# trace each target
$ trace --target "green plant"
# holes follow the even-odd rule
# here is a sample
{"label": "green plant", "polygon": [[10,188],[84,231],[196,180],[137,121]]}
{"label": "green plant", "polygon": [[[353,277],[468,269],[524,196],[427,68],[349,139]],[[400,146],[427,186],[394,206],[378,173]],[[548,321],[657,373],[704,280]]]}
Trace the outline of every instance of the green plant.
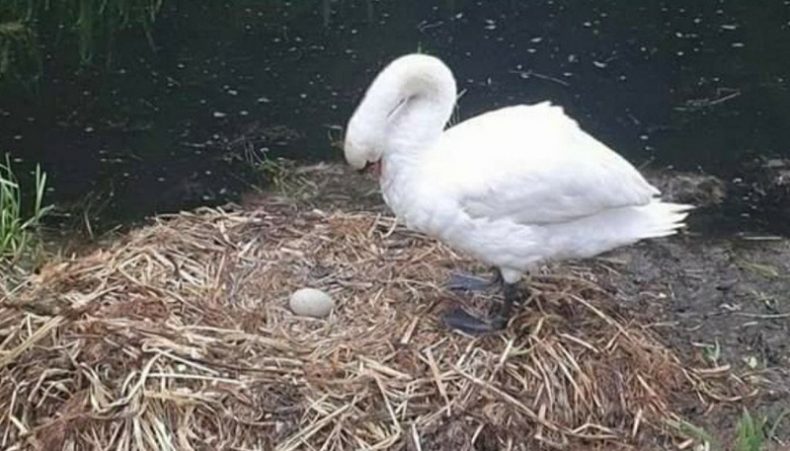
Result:
{"label": "green plant", "polygon": [[706,431],[702,428],[694,425],[684,420],[672,420],[668,422],[669,426],[676,430],[681,434],[685,436],[693,439],[701,443],[704,450],[717,451],[722,449],[719,443]]}
{"label": "green plant", "polygon": [[755,420],[748,411],[744,410],[743,414],[737,426],[736,439],[734,447],[734,451],[760,451],[764,449],[763,446],[765,439],[765,435],[763,429],[764,421],[759,419]]}
{"label": "green plant", "polygon": [[11,166],[10,157],[6,154],[4,163],[0,163],[0,258],[10,258],[17,259],[32,248],[36,237],[36,230],[41,220],[50,210],[52,206],[44,206],[43,201],[46,185],[46,175],[37,164],[35,172],[35,197],[29,217],[25,218],[25,214],[22,203],[22,190]]}
{"label": "green plant", "polygon": [[[119,30],[133,25],[141,27],[149,41],[152,45],[152,27],[156,17],[162,5],[162,0],[71,0],[71,8],[66,8],[63,13],[70,14],[74,29],[79,37],[79,50],[81,61],[87,63],[93,60],[98,43],[107,43],[106,53],[109,58],[114,37]],[[45,1],[49,5],[50,1]]]}
{"label": "green plant", "polygon": [[294,169],[294,162],[281,158],[274,159],[269,157],[264,154],[263,158],[259,162],[256,167],[273,187],[284,192],[291,191],[294,187],[293,185],[295,172]]}
{"label": "green plant", "polygon": [[[725,449],[730,449],[734,451],[761,451],[765,449],[764,445],[767,437],[772,435],[773,431],[767,435],[764,430],[765,419],[756,419],[745,409],[736,426],[735,438],[729,447],[725,448],[711,435],[702,428],[692,424],[683,420],[673,420],[668,422],[669,425],[683,435],[693,439],[700,443],[700,449],[715,451],[721,451]],[[775,428],[786,412],[782,412],[777,419],[774,425]]]}
{"label": "green plant", "polygon": [[106,62],[110,62],[112,45],[116,34],[123,29],[136,26],[141,28],[152,44],[152,27],[164,0],[62,0],[55,2],[48,0],[3,0],[0,4],[0,80],[15,76],[21,79],[35,77],[40,71],[39,46],[46,42],[49,52],[58,53],[58,43],[65,42],[67,47],[75,47],[81,65],[93,63],[98,55],[103,56]]}
{"label": "green plant", "polygon": [[705,359],[709,362],[714,365],[719,365],[719,359],[721,356],[721,348],[717,338],[715,340],[715,345],[704,345],[702,352]]}
{"label": "green plant", "polygon": [[13,75],[24,74],[34,75],[40,72],[41,63],[36,43],[35,35],[30,28],[20,21],[10,21],[6,22],[0,22],[0,80]]}

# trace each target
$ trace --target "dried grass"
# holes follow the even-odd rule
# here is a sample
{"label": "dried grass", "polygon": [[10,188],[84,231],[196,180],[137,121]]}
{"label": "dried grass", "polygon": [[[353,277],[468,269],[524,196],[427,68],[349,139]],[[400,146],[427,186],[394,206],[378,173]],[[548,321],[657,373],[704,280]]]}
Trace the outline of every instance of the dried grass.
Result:
{"label": "dried grass", "polygon": [[[739,394],[723,372],[699,371],[687,367],[647,329],[618,312],[614,296],[597,287],[591,274],[578,269],[534,277],[530,301],[502,335],[474,339],[447,331],[438,324],[437,313],[446,302],[464,302],[481,308],[494,300],[482,295],[462,296],[441,289],[451,269],[481,269],[441,245],[398,227],[385,215],[338,210],[328,213],[270,199],[251,209],[205,209],[163,218],[85,256],[51,262],[6,296],[0,309],[0,444],[3,449],[240,449],[289,450],[404,449],[413,450],[606,449],[662,447],[671,440],[663,421],[681,418],[676,410],[692,402],[700,407]],[[288,294],[303,285],[321,288],[333,294],[338,306],[328,320],[300,319],[287,310]]]}

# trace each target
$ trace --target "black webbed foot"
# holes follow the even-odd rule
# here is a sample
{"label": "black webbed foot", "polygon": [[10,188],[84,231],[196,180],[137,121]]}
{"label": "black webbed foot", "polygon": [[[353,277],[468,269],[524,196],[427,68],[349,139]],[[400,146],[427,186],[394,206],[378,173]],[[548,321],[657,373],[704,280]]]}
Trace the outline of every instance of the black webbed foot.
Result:
{"label": "black webbed foot", "polygon": [[470,335],[481,335],[498,332],[506,328],[509,321],[513,313],[513,307],[520,302],[519,294],[515,284],[510,284],[502,282],[502,286],[504,297],[504,303],[495,305],[490,313],[488,319],[482,319],[472,315],[460,308],[456,307],[445,312],[442,317],[443,323],[449,328],[458,330]]}
{"label": "black webbed foot", "polygon": [[448,282],[447,283],[447,288],[454,291],[481,292],[494,288],[501,283],[501,275],[498,270],[496,270],[493,279],[488,279],[468,273],[460,272],[452,273]]}
{"label": "black webbed foot", "polygon": [[484,320],[470,314],[461,308],[457,307],[445,312],[442,316],[443,323],[448,327],[465,333],[469,335],[477,336],[497,332],[503,329],[507,322],[501,318],[496,317],[492,320]]}
{"label": "black webbed foot", "polygon": [[447,288],[454,291],[464,291],[475,292],[484,291],[491,287],[491,281],[471,274],[461,273],[452,273],[447,284]]}

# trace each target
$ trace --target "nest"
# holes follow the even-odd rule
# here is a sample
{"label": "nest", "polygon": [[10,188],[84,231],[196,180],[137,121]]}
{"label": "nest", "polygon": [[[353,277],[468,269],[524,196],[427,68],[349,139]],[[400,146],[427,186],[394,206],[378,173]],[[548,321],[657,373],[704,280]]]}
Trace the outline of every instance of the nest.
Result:
{"label": "nest", "polygon": [[[383,214],[342,211],[324,212],[270,200],[251,208],[208,209],[162,217],[87,255],[51,262],[6,295],[0,314],[0,445],[4,449],[224,449],[293,450],[402,449],[413,450],[584,449],[653,448],[673,439],[664,422],[681,417],[675,410],[691,401],[700,406],[728,394],[718,390],[721,373],[689,368],[648,329],[619,312],[613,295],[597,286],[593,274],[579,268],[532,277],[530,299],[502,334],[473,339],[447,330],[438,322],[438,313],[451,302],[480,308],[498,300],[496,293],[472,295],[449,292],[441,287],[453,270],[481,271],[480,267],[436,242],[401,228]],[[330,292],[338,305],[326,320],[301,318],[289,312],[287,298],[295,289],[310,286]]]}

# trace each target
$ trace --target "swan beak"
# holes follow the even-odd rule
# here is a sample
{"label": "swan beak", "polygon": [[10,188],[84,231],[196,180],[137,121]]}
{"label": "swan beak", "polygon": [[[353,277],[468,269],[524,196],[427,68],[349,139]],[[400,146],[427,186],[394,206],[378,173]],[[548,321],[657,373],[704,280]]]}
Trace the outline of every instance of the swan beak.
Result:
{"label": "swan beak", "polygon": [[367,162],[364,168],[360,169],[359,172],[362,172],[372,174],[378,178],[381,174],[381,161],[380,160],[373,162]]}

